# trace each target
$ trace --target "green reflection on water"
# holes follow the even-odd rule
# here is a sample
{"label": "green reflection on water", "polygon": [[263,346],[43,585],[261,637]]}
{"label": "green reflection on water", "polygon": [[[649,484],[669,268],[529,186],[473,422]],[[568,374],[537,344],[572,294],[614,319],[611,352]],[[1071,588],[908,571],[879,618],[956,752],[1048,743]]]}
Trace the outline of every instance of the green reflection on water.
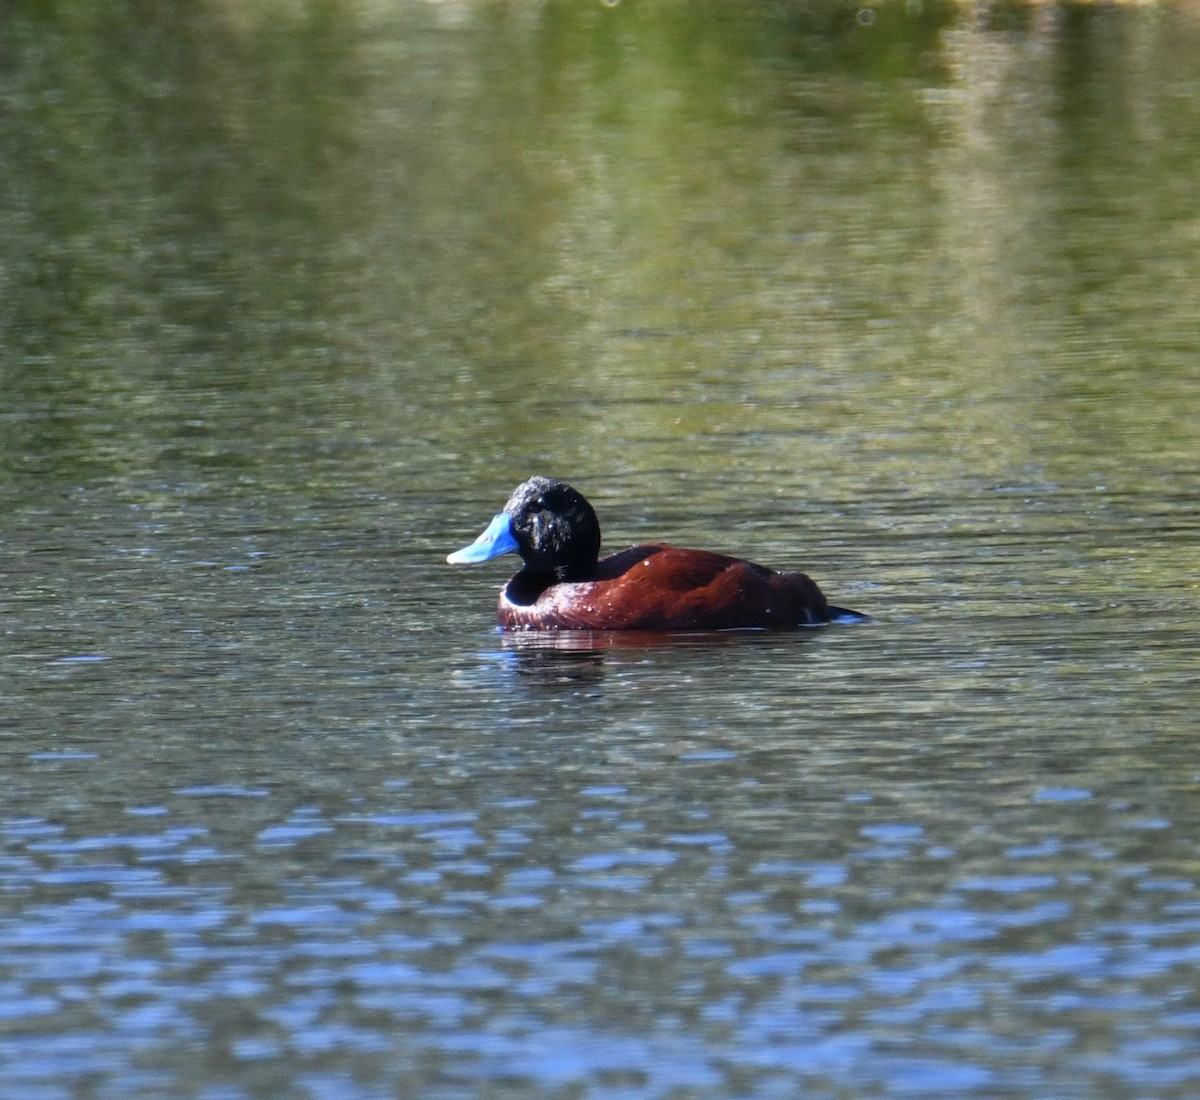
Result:
{"label": "green reflection on water", "polygon": [[981,15],[940,3],[879,8],[871,17],[845,5],[402,5],[377,10],[333,3],[228,5],[27,7],[8,19],[2,57],[5,256],[1,310],[6,423],[0,463],[39,482],[149,478],[194,464],[274,471],[290,446],[382,446],[391,475],[504,485],[535,467],[611,482],[640,472],[725,483],[772,477],[781,492],[838,497],[850,487],[951,484],[961,477],[1105,479],[1150,455],[1172,476],[1191,449],[1197,267],[1191,182],[1198,158],[1196,24],[1186,11],[1003,7]]}

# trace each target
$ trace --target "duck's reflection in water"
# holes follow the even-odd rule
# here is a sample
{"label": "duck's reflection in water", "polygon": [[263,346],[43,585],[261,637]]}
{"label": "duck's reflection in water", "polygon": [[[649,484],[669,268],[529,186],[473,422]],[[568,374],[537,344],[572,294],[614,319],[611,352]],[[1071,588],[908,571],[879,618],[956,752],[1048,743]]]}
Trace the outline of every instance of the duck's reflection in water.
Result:
{"label": "duck's reflection in water", "polygon": [[771,633],[760,630],[738,630],[691,632],[561,630],[542,631],[503,631],[499,633],[501,649],[509,659],[510,667],[516,674],[551,682],[599,679],[607,666],[633,662],[652,654],[742,644],[757,639],[767,640]]}

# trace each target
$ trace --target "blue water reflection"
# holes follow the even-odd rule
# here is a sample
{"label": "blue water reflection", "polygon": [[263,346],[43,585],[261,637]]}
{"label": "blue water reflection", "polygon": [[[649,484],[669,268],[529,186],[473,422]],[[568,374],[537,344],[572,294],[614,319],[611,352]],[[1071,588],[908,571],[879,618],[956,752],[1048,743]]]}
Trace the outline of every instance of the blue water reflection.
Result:
{"label": "blue water reflection", "polygon": [[[24,920],[3,926],[10,1087],[48,1096],[67,1071],[153,1091],[155,1060],[189,1046],[215,1079],[287,1057],[301,1081],[340,1072],[347,1094],[370,1094],[383,1068],[420,1064],[435,1096],[469,1083],[549,1092],[571,1086],[640,1096],[786,1089],[973,1095],[1065,1088],[1064,1061],[1119,1090],[1150,1080],[1170,1094],[1200,1073],[1190,973],[1200,964],[1200,885],[1178,865],[1140,865],[1112,851],[1114,839],[1174,836],[1174,827],[1137,809],[1039,789],[992,804],[998,823],[954,834],[940,807],[919,803],[907,817],[854,794],[837,803],[790,796],[778,777],[720,754],[679,767],[738,769],[734,783],[697,787],[677,772],[629,770],[623,783],[570,782],[553,805],[541,795],[495,797],[487,768],[456,785],[461,809],[436,809],[407,782],[376,788],[360,808],[327,813],[311,805],[268,817],[242,844],[215,843],[215,816],[243,799],[276,799],[253,788],[179,788],[164,813],[135,811],[136,831],[73,837],[73,829],[32,817],[5,821],[4,884],[27,895]],[[1081,811],[1109,838],[1103,844],[1080,834]],[[843,825],[810,833],[813,813]],[[731,813],[741,791],[760,806]]]}

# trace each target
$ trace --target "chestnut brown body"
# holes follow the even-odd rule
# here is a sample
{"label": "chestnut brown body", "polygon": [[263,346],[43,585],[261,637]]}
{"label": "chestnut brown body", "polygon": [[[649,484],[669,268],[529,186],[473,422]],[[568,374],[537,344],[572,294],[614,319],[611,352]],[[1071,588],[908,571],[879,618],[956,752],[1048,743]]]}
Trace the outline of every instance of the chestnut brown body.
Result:
{"label": "chestnut brown body", "polygon": [[700,631],[746,628],[785,629],[827,622],[830,617],[827,602],[817,585],[804,573],[779,573],[753,563],[706,551],[652,543],[627,549],[598,561],[593,579],[570,582],[518,573],[501,592],[497,623],[506,630],[553,629]]}

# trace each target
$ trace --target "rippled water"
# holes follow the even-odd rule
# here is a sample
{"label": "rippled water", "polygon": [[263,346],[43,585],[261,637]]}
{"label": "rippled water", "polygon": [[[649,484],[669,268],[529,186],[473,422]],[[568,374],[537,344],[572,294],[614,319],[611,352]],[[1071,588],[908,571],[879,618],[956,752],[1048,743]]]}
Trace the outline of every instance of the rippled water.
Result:
{"label": "rippled water", "polygon": [[[844,10],[786,5],[398,5],[395,10],[259,4],[146,14],[118,7],[103,29],[82,8],[14,16],[0,45],[3,253],[0,532],[0,1094],[57,1097],[1065,1097],[1192,1098],[1200,1086],[1200,767],[1196,763],[1196,296],[1197,24],[1186,7]],[[443,564],[533,471],[571,478],[597,505],[609,548],[656,536],[811,571],[831,597],[874,621],[784,635],[500,637],[491,628],[504,562],[458,571]]]}

